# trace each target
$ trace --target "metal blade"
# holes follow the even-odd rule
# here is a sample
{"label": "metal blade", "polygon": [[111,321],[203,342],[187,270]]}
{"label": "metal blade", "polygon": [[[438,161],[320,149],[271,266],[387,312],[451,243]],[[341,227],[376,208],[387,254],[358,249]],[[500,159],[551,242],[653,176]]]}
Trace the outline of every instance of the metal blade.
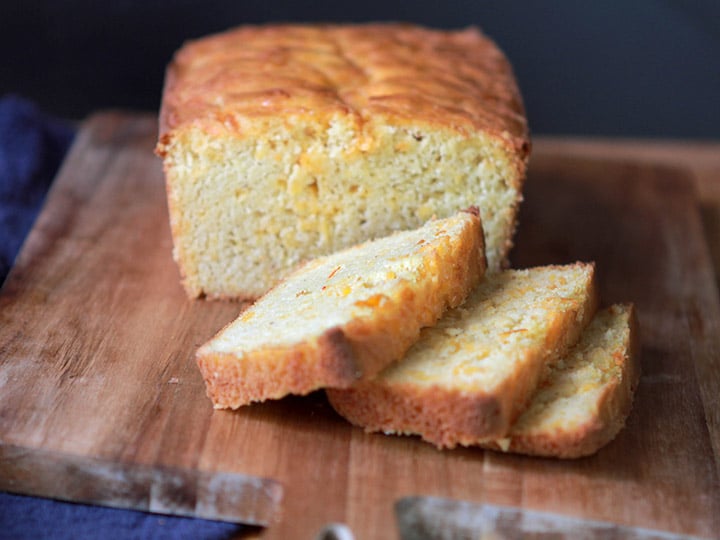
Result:
{"label": "metal blade", "polygon": [[433,497],[409,497],[398,500],[394,507],[401,540],[453,540],[490,539],[497,540],[527,538],[538,539],[556,539],[569,538],[580,540],[660,540],[699,539],[695,537],[642,528],[623,526],[607,522],[590,520],[511,507],[483,504]]}

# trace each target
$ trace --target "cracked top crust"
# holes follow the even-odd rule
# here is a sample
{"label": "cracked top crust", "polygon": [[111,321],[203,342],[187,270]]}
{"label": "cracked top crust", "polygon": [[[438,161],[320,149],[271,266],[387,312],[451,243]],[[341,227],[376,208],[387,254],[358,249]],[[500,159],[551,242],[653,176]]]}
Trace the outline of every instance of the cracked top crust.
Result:
{"label": "cracked top crust", "polygon": [[443,126],[460,132],[487,131],[500,136],[522,153],[527,153],[528,132],[521,98],[509,63],[494,43],[475,28],[451,31],[433,30],[405,24],[369,24],[365,25],[285,25],[245,26],[187,43],[178,51],[168,69],[160,119],[161,137],[173,129],[199,124],[204,128],[238,133],[252,129],[250,120],[283,117],[313,117],[321,123],[337,116],[353,116],[359,125],[377,116],[397,124],[412,122]]}

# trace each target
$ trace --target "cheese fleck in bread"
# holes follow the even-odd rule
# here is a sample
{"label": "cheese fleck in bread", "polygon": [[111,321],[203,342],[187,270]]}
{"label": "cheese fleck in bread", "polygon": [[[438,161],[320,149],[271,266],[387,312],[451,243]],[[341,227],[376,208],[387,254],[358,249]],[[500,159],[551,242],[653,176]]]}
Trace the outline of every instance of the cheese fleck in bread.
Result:
{"label": "cheese fleck in bread", "polygon": [[401,361],[390,366],[372,380],[363,381],[346,390],[331,389],[327,391],[331,404],[344,417],[367,430],[420,435],[424,439],[440,447],[477,444],[478,440],[505,436],[534,393],[546,364],[562,357],[577,340],[596,310],[597,300],[593,265],[577,263],[573,265],[540,267],[526,270],[510,270],[488,275],[462,306],[447,313],[435,327],[424,329],[420,339]]}
{"label": "cheese fleck in bread", "polygon": [[400,358],[418,337],[421,328],[433,324],[447,308],[459,305],[484,274],[485,264],[482,229],[476,208],[446,218],[432,220],[419,229],[401,232],[308,262],[267,293],[197,351],[197,361],[207,386],[208,393],[216,408],[235,408],[251,402],[281,397],[288,394],[304,394],[323,387],[346,387],[357,380],[372,377],[391,362]]}
{"label": "cheese fleck in bread", "polygon": [[477,30],[440,31],[399,24],[376,25],[285,25],[247,26],[188,43],[175,56],[168,69],[162,103],[157,152],[163,159],[175,256],[188,296],[256,299],[299,263],[399,230],[415,229],[432,216],[448,217],[461,208],[478,205],[484,225],[489,268],[498,269],[504,264],[511,245],[529,151],[528,131],[522,101],[510,65],[497,46]]}
{"label": "cheese fleck in bread", "polygon": [[540,387],[527,409],[519,418],[505,439],[481,444],[486,447],[510,452],[552,457],[573,458],[592,454],[612,440],[623,427],[632,405],[633,396],[639,380],[640,372],[638,353],[637,321],[632,305],[615,305],[598,313],[581,337],[580,341],[567,357],[558,362],[547,365]]}

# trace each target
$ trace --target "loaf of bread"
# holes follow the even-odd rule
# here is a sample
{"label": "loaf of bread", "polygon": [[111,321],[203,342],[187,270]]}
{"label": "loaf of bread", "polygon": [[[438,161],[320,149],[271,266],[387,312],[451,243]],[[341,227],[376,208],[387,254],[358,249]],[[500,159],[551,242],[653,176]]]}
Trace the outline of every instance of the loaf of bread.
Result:
{"label": "loaf of bread", "polygon": [[288,394],[305,394],[322,387],[346,387],[355,382],[372,376],[403,355],[418,338],[421,328],[435,323],[447,308],[458,306],[478,283],[485,271],[483,234],[477,209],[469,209],[448,218],[432,220],[419,229],[400,232],[310,261],[291,274],[245,311],[197,352],[197,362],[206,383],[208,393],[216,408],[235,408],[251,402],[283,397]]}
{"label": "loaf of bread", "polygon": [[539,389],[530,404],[503,439],[481,443],[485,447],[509,452],[560,458],[574,458],[592,454],[612,440],[623,427],[630,410],[640,374],[638,349],[637,324],[633,305],[614,305],[598,313],[568,356],[558,362],[547,364]]}
{"label": "loaf of bread", "polygon": [[349,421],[368,430],[417,435],[441,448],[459,445],[477,445],[478,441],[505,437],[519,414],[524,410],[535,391],[546,364],[563,357],[576,342],[596,311],[597,301],[593,264],[577,263],[573,265],[540,267],[524,270],[508,270],[488,275],[462,306],[450,311],[433,327],[424,329],[419,340],[400,361],[388,367],[373,379],[361,382],[348,389],[328,389],[327,393],[332,406]]}
{"label": "loaf of bread", "polygon": [[496,270],[504,265],[511,245],[529,151],[528,131],[521,98],[510,65],[497,46],[477,30],[444,31],[399,24],[364,25],[276,25],[243,27],[185,44],[168,67],[160,117],[160,135],[156,151],[163,158],[174,252],[188,296],[256,299],[300,262],[398,231],[416,228],[433,216],[448,217],[461,208],[477,205],[484,225],[489,268]]}

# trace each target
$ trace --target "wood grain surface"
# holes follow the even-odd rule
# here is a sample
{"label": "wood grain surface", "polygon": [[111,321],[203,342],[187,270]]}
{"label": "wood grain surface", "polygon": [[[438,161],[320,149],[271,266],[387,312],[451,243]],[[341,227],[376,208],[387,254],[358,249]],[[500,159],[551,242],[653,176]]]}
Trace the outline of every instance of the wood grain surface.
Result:
{"label": "wood grain surface", "polygon": [[635,301],[640,319],[643,376],[626,430],[595,456],[573,461],[539,459],[468,449],[441,452],[415,438],[369,435],[348,425],[331,410],[322,393],[250,406],[235,412],[213,411],[193,359],[195,349],[243,308],[239,303],[186,300],[172,258],[160,161],[152,153],[156,134],[154,117],[110,112],[87,120],[0,295],[0,490],[268,525],[260,531],[263,538],[310,538],[329,522],[347,523],[359,539],[397,538],[393,504],[403,496],[428,495],[511,506],[707,537],[720,532],[720,312],[711,259],[704,239],[695,183],[685,170],[624,159],[567,157],[560,144],[535,147],[513,260],[515,266],[596,260],[603,302]]}

